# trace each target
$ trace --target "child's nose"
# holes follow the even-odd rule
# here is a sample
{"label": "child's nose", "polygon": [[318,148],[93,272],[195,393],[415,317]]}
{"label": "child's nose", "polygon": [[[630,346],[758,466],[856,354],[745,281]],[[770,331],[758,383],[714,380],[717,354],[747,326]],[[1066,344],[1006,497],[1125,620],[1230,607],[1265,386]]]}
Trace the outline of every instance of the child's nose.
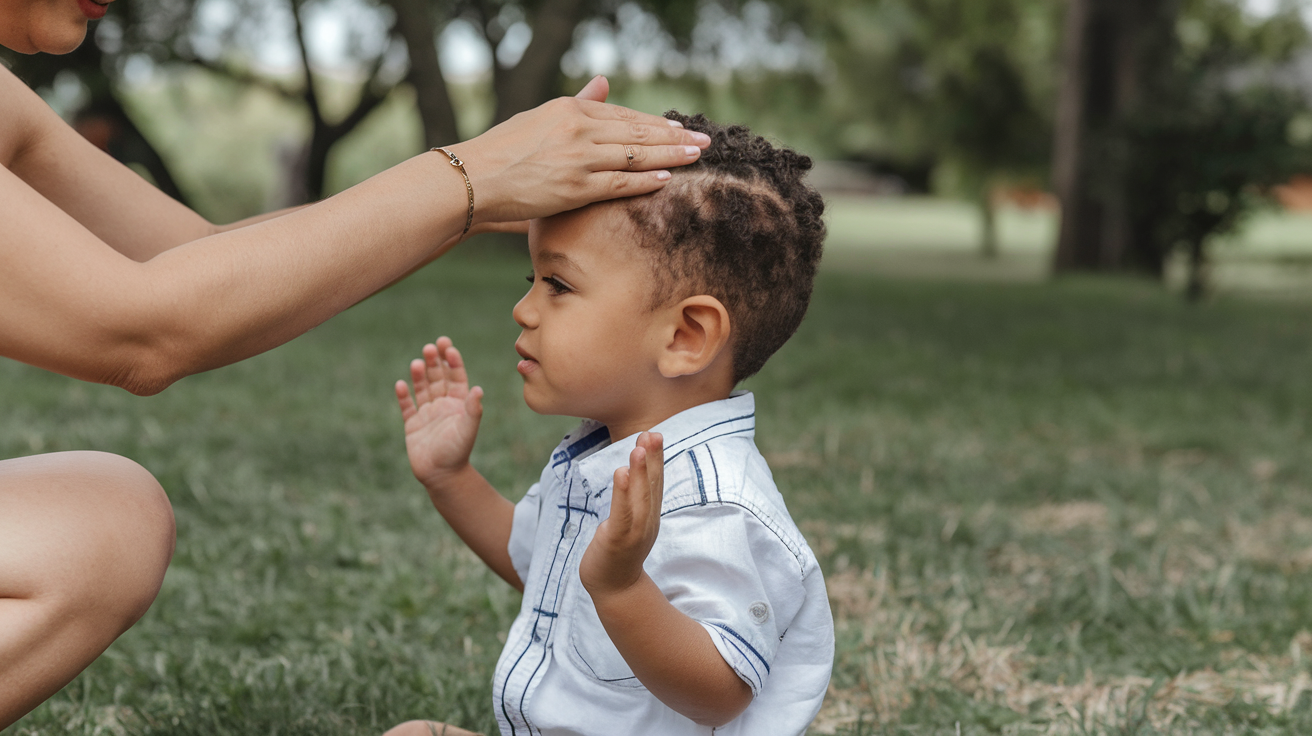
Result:
{"label": "child's nose", "polygon": [[515,322],[522,328],[527,329],[536,325],[536,312],[529,304],[532,291],[521,298],[512,311],[512,316]]}

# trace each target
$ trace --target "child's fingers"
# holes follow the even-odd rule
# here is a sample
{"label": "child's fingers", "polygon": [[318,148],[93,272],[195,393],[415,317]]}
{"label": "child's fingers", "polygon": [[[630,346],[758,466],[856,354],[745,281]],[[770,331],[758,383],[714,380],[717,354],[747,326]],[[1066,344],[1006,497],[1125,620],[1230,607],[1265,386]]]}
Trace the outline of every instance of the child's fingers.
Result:
{"label": "child's fingers", "polygon": [[394,388],[402,414],[403,421],[407,421],[417,413],[417,409],[410,393],[408,384],[402,380],[398,380],[395,385]]}
{"label": "child's fingers", "polygon": [[451,345],[444,353],[445,363],[445,376],[448,383],[448,391],[457,396],[464,391],[468,384],[467,370],[462,357],[458,349]]}
{"label": "child's fingers", "polygon": [[663,447],[663,437],[660,433],[648,432],[646,436],[645,446],[647,450],[647,476],[653,513],[659,517],[663,494],[663,472],[664,468]]}
{"label": "child's fingers", "polygon": [[465,407],[467,415],[471,417],[476,423],[481,419],[483,409],[481,401],[483,394],[482,388],[476,386],[470,390],[465,399]]}
{"label": "child's fingers", "polygon": [[426,364],[429,384],[429,395],[435,399],[446,395],[445,379],[442,358],[446,345],[442,344],[446,338],[439,338],[435,344],[426,345],[424,349],[424,359]]}
{"label": "child's fingers", "polygon": [[429,379],[427,366],[425,361],[421,359],[413,359],[410,365],[410,369],[412,381],[414,387],[415,399],[416,404],[421,406],[427,403],[431,400]]}
{"label": "child's fingers", "polygon": [[615,471],[613,477],[611,508],[609,517],[604,523],[609,524],[619,537],[631,524],[631,518],[630,509],[631,505],[630,482],[631,478],[630,469],[622,466]]}
{"label": "child's fingers", "polygon": [[642,444],[638,444],[630,453],[628,473],[628,498],[629,514],[633,528],[639,530],[643,530],[650,515],[650,505],[651,487],[647,468],[649,456],[647,450]]}

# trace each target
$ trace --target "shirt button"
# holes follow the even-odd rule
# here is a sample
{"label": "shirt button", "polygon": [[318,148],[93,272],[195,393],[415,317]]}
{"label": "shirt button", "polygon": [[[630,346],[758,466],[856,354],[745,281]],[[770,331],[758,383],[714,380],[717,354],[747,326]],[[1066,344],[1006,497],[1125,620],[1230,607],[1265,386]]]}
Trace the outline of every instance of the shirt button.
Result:
{"label": "shirt button", "polygon": [[566,536],[572,536],[577,533],[579,528],[577,522],[569,522],[566,527]]}
{"label": "shirt button", "polygon": [[749,614],[755,623],[759,625],[767,622],[769,618],[769,606],[764,602],[759,601],[751,604],[748,609]]}

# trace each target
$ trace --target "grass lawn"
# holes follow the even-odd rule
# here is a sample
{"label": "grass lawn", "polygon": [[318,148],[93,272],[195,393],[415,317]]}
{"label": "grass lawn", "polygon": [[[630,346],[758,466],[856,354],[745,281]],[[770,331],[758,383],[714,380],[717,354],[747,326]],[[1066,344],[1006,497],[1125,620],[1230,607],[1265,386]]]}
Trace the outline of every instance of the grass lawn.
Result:
{"label": "grass lawn", "polygon": [[[1021,285],[893,281],[839,268],[823,274],[803,329],[748,386],[757,392],[760,445],[825,570],[837,620],[838,654],[831,693],[814,734],[1065,733],[1312,733],[1312,356],[1312,303],[1222,298],[1193,308],[1148,283],[1074,280]],[[518,498],[572,419],[535,416],[521,403],[509,310],[525,288],[526,258],[504,249],[468,249],[288,345],[236,366],[189,378],[152,399],[79,383],[10,362],[0,362],[0,457],[87,447],[122,453],[151,468],[171,494],[178,521],[178,549],[159,598],[145,618],[67,689],[11,729],[19,734],[376,734],[401,719],[433,716],[493,734],[489,678],[518,599],[449,532],[408,470],[390,386],[425,340],[452,334],[487,393],[487,414],[474,459],[496,485]]]}

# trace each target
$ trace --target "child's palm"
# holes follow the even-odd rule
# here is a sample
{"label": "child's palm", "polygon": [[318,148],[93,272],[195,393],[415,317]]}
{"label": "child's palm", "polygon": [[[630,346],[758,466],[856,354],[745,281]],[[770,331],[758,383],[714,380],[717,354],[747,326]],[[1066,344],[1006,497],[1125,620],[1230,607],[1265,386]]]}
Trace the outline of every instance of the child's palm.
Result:
{"label": "child's palm", "polygon": [[407,451],[414,474],[420,481],[427,482],[457,471],[467,464],[475,441],[482,412],[480,388],[470,389],[462,358],[449,339],[445,337],[423,348],[424,359],[411,362],[411,375],[414,386],[413,400],[405,381],[397,381],[396,390],[405,425]]}

